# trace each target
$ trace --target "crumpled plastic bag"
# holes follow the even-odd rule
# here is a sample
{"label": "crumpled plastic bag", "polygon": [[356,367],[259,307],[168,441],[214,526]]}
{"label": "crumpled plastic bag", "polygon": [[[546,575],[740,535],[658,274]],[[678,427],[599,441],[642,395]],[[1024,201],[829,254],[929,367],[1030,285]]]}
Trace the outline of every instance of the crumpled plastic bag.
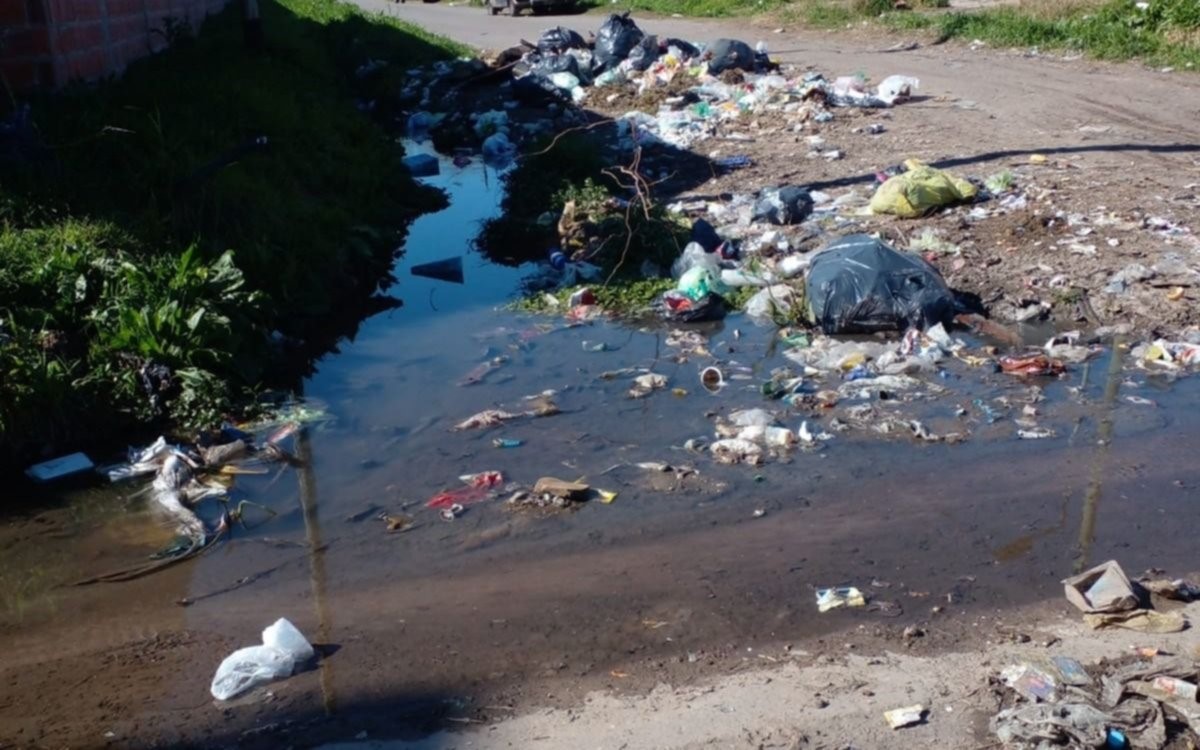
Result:
{"label": "crumpled plastic bag", "polygon": [[283,617],[262,632],[263,644],[239,649],[223,660],[217,669],[210,687],[211,694],[218,700],[228,700],[261,685],[290,676],[297,665],[303,664],[315,655],[313,647],[294,625]]}
{"label": "crumpled plastic bag", "polygon": [[938,271],[919,256],[900,252],[875,237],[860,234],[845,237],[818,253],[812,261],[806,281],[808,303],[813,321],[827,334],[870,333],[887,330],[926,329],[938,323],[949,324],[955,313],[955,299]]}
{"label": "crumpled plastic bag", "polygon": [[646,35],[638,42],[628,54],[627,59],[629,66],[635,71],[646,71],[660,58],[660,48],[656,35]]}
{"label": "crumpled plastic bag", "polygon": [[872,212],[878,214],[893,214],[902,218],[915,218],[920,217],[939,207],[974,199],[978,189],[970,182],[924,164],[916,160],[909,160],[905,163],[908,171],[889,179],[879,187],[869,203]]}
{"label": "crumpled plastic bag", "polygon": [[787,284],[776,284],[762,289],[747,301],[744,310],[748,316],[760,322],[785,320],[794,321],[803,308],[805,296],[802,290]]}
{"label": "crumpled plastic bag", "polygon": [[809,193],[801,188],[793,186],[763,189],[753,208],[752,221],[763,221],[778,225],[791,225],[801,223],[811,215],[815,203]]}
{"label": "crumpled plastic bag", "polygon": [[559,26],[545,30],[538,39],[537,48],[543,52],[560,52],[570,49],[581,49],[586,47],[586,42],[580,34],[564,27]]}
{"label": "crumpled plastic bag", "polygon": [[606,71],[615,67],[625,60],[645,35],[627,13],[620,15],[612,14],[601,26],[596,36],[594,51],[597,71]]}

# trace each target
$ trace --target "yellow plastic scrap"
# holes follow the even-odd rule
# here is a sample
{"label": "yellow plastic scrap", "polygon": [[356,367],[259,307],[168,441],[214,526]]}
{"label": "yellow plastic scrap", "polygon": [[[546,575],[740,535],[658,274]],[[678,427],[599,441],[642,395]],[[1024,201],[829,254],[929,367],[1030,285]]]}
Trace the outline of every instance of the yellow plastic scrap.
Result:
{"label": "yellow plastic scrap", "polygon": [[904,218],[918,218],[938,207],[973,199],[978,189],[969,182],[945,172],[926,165],[919,161],[910,159],[905,164],[908,171],[887,180],[876,192],[870,202],[871,212],[878,214],[892,214]]}

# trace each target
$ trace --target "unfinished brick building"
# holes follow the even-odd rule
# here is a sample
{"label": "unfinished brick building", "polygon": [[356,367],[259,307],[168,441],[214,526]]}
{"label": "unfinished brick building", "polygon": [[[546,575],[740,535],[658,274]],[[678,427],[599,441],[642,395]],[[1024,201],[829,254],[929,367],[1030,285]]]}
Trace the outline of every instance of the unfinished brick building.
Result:
{"label": "unfinished brick building", "polygon": [[54,88],[76,80],[93,80],[121,72],[132,61],[162,48],[166,42],[165,31],[170,19],[185,21],[196,29],[207,15],[221,10],[231,0],[0,0],[0,74],[9,88],[18,92],[36,87]]}

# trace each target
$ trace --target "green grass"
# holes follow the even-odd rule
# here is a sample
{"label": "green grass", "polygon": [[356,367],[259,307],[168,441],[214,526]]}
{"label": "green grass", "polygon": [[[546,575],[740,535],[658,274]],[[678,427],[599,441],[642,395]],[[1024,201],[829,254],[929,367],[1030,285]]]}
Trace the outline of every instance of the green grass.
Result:
{"label": "green grass", "polygon": [[[0,165],[0,453],[10,462],[164,419],[181,426],[205,425],[241,403],[261,385],[283,376],[280,353],[268,343],[273,330],[301,338],[317,347],[331,323],[362,308],[387,275],[409,220],[445,202],[440,193],[420,187],[397,164],[402,153],[385,131],[355,107],[356,97],[372,95],[379,81],[354,77],[355,68],[370,59],[388,60],[392,70],[461,54],[466,49],[389,18],[369,16],[330,0],[268,0],[261,5],[268,50],[256,53],[245,47],[237,5],[206,22],[198,34],[174,34],[171,49],[133,64],[121,79],[31,99],[37,148]],[[166,365],[173,373],[162,403],[148,401],[136,374],[145,362]]]}
{"label": "green grass", "polygon": [[1154,65],[1200,68],[1200,4],[1192,0],[1152,0],[1146,11],[1138,9],[1134,0],[1079,1],[1062,3],[1046,0],[1016,7],[1004,7],[976,12],[932,11],[928,9],[944,7],[935,0],[912,4],[917,11],[893,11],[889,0],[798,0],[781,13],[784,19],[822,28],[837,28],[864,21],[897,31],[924,30],[941,39],[981,40],[995,46],[1077,50],[1099,59],[1119,60],[1140,59]]}

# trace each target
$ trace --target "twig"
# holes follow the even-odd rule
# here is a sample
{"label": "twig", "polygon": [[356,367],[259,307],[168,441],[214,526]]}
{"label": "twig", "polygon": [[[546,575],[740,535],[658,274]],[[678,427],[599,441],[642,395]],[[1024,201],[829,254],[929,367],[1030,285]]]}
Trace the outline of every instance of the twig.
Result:
{"label": "twig", "polygon": [[554,149],[560,139],[569,134],[576,132],[582,132],[587,131],[605,124],[616,123],[616,119],[610,118],[605,118],[584,126],[579,126],[568,128],[558,132],[547,147],[543,150],[522,155],[517,158],[522,159],[526,159],[531,157],[543,155]]}

